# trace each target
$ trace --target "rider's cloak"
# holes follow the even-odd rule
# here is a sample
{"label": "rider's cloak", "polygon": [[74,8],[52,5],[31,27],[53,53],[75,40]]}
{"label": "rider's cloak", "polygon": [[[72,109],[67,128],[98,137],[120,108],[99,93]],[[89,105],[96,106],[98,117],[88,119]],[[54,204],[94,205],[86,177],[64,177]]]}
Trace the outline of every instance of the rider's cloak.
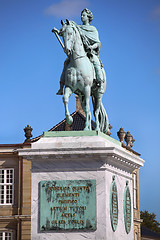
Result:
{"label": "rider's cloak", "polygon": [[94,43],[99,43],[97,48],[93,50],[94,52],[94,54],[99,55],[101,43],[99,39],[99,35],[97,30],[94,26],[90,25],[77,25],[73,20],[72,23],[76,26],[80,33],[83,43],[87,49],[90,45],[96,44]]}
{"label": "rider's cloak", "polygon": [[[90,25],[78,25],[78,26],[80,29],[80,33],[82,38],[84,42],[84,44],[91,45],[95,44],[96,43],[100,43],[98,31],[97,30],[94,26]],[[94,50],[96,55],[99,55],[100,49],[100,45],[102,44],[99,44],[99,47],[95,49]]]}

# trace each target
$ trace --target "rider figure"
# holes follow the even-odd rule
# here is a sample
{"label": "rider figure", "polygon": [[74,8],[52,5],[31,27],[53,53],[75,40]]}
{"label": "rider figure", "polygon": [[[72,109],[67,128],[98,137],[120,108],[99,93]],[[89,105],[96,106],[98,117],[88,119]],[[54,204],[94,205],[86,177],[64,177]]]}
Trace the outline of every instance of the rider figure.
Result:
{"label": "rider figure", "polygon": [[[103,86],[103,81],[102,64],[99,58],[99,54],[101,45],[99,38],[97,29],[94,26],[90,25],[90,24],[93,19],[93,15],[91,11],[86,8],[81,12],[81,19],[83,24],[81,25],[76,25],[80,33],[84,46],[86,52],[91,62],[93,63],[96,75],[96,81],[98,88],[98,92],[100,93],[104,93]],[[57,95],[63,95],[64,79],[64,74],[65,70],[69,63],[69,59],[67,58],[64,64],[64,66],[60,81],[60,88],[58,92],[57,91]],[[59,31],[56,32],[59,34]]]}

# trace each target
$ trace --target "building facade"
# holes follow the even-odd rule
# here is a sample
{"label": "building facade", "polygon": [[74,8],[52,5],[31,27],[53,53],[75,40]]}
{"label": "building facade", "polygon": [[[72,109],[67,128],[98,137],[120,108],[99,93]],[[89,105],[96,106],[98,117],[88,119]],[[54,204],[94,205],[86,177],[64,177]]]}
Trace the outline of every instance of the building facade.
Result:
{"label": "building facade", "polygon": [[140,212],[139,195],[139,169],[135,169],[133,172],[132,177],[133,175],[133,211],[134,217],[133,215],[134,221],[134,239],[136,240],[140,240],[141,238],[141,224],[142,220],[140,218]]}
{"label": "building facade", "polygon": [[0,239],[3,240],[26,239],[30,239],[31,210],[31,183],[30,162],[17,156],[17,149],[24,147],[30,147],[30,144],[14,144],[10,145],[0,145]]}

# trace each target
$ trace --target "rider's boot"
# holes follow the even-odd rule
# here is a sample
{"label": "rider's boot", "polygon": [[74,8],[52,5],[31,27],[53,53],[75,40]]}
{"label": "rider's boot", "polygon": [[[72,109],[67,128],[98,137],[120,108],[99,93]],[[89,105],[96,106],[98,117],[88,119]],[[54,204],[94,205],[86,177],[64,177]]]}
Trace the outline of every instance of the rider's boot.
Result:
{"label": "rider's boot", "polygon": [[57,95],[63,95],[63,90],[64,84],[60,82],[60,88],[56,94]]}
{"label": "rider's boot", "polygon": [[99,64],[95,63],[94,64],[96,75],[98,89],[98,93],[104,94],[102,93],[104,93],[103,84],[103,75],[101,67],[102,66],[98,63]]}

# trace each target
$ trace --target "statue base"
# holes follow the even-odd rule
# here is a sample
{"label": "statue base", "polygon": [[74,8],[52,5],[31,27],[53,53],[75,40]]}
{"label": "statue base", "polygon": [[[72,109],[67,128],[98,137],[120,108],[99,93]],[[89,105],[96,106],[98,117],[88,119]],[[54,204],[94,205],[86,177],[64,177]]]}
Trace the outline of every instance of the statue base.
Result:
{"label": "statue base", "polygon": [[37,240],[46,239],[63,240],[67,239],[74,240],[82,240],[86,239],[95,240],[134,240],[133,229],[133,206],[132,183],[132,171],[137,168],[143,165],[143,159],[122,148],[120,142],[100,132],[92,131],[66,131],[64,132],[45,132],[43,137],[36,142],[31,144],[31,149],[19,149],[19,155],[31,160],[32,166],[31,170],[32,174],[31,228],[31,239]]}

